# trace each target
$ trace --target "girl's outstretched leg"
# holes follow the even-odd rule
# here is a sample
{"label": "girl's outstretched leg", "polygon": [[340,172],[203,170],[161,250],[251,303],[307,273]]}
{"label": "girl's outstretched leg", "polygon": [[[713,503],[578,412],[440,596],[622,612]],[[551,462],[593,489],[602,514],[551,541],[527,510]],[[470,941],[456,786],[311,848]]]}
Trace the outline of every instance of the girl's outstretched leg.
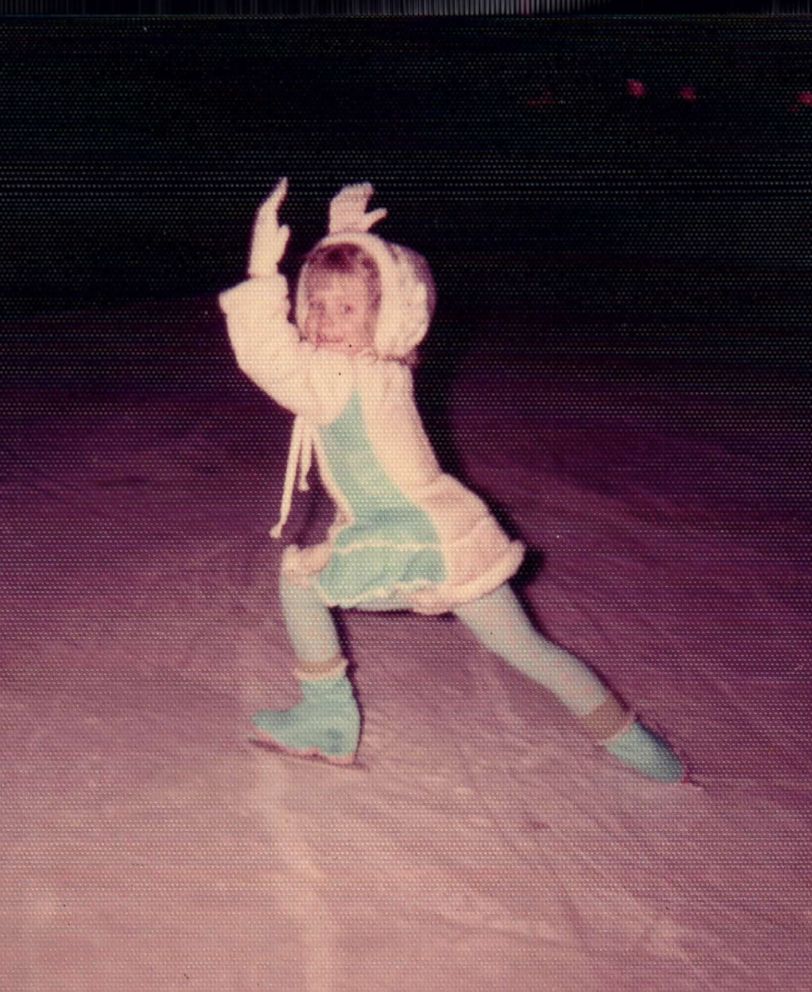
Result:
{"label": "girl's outstretched leg", "polygon": [[346,661],[342,656],[333,620],[329,611],[310,588],[293,583],[282,573],[280,580],[280,595],[287,631],[297,658],[297,665],[294,673],[299,681],[303,698],[298,705],[285,711],[263,710],[253,715],[252,722],[263,740],[295,754],[317,756],[335,764],[350,764],[354,759],[360,737],[360,715],[350,682],[346,675]]}
{"label": "girl's outstretched leg", "polygon": [[551,692],[578,718],[593,738],[621,761],[648,777],[667,782],[678,781],[684,777],[684,768],[669,746],[646,729],[584,662],[548,640],[534,628],[517,598],[507,583],[475,601],[459,605],[454,611],[482,644]]}

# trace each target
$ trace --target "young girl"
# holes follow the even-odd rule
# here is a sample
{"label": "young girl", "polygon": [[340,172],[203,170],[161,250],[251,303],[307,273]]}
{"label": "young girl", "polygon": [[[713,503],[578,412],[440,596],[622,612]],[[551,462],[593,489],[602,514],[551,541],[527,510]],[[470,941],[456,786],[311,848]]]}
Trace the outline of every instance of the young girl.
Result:
{"label": "young girl", "polygon": [[582,661],[545,639],[531,625],[508,582],[522,562],[523,545],[509,540],[481,500],[438,466],[415,406],[410,367],[433,314],[435,292],[427,262],[416,253],[368,232],[386,210],[365,211],[373,190],[369,184],[344,187],[330,203],[329,233],[307,257],[298,280],[293,323],[289,323],[288,285],[278,269],[290,231],[278,223],[278,212],[288,187],[284,178],[260,209],[255,223],[247,280],[219,296],[238,366],[280,405],[296,414],[283,490],[281,516],[271,535],[279,538],[289,511],[297,468],[303,490],[314,450],[321,477],[338,510],[324,543],[305,548],[289,545],[282,556],[280,598],[303,698],[292,710],[256,712],[252,721],[262,740],[287,751],[346,765],[355,760],[361,721],[330,611],[334,607],[368,610],[408,610],[429,614],[453,612],[485,646],[554,694],[596,742],[626,765],[651,778],[671,783],[683,779],[685,769],[667,744],[655,737]]}

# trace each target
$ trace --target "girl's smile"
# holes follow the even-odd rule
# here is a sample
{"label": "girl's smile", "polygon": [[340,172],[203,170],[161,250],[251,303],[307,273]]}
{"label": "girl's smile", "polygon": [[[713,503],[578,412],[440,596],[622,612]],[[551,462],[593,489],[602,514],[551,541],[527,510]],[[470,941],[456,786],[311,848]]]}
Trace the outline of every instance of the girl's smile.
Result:
{"label": "girl's smile", "polygon": [[374,317],[366,280],[359,274],[321,273],[310,281],[307,300],[307,316],[305,322],[305,338],[317,347],[349,354],[356,354],[373,345]]}

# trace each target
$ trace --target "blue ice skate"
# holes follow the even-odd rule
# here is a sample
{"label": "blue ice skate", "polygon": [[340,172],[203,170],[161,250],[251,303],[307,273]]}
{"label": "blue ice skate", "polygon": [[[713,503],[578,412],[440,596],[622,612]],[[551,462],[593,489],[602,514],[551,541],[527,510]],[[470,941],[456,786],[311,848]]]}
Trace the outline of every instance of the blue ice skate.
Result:
{"label": "blue ice skate", "polygon": [[330,677],[310,677],[297,673],[300,682],[303,700],[291,709],[278,711],[263,710],[254,714],[251,721],[258,732],[255,741],[301,757],[317,757],[333,764],[348,765],[353,763],[359,742],[360,732],[360,715],[351,684],[342,667],[339,675]]}
{"label": "blue ice skate", "polygon": [[669,745],[649,731],[639,720],[635,720],[628,728],[604,743],[603,747],[617,759],[646,777],[666,783],[679,782],[686,779],[686,769]]}

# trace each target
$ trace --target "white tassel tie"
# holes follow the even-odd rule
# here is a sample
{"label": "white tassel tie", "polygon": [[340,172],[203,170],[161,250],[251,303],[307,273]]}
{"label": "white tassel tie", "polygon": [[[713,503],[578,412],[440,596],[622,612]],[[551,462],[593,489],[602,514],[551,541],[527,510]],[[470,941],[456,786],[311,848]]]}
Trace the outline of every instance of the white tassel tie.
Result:
{"label": "white tassel tie", "polygon": [[297,416],[294,421],[287,461],[279,520],[270,532],[271,538],[280,538],[291,509],[294,485],[297,468],[299,468],[299,491],[305,492],[309,490],[307,479],[312,463],[312,456],[314,440],[312,427],[301,416]]}

